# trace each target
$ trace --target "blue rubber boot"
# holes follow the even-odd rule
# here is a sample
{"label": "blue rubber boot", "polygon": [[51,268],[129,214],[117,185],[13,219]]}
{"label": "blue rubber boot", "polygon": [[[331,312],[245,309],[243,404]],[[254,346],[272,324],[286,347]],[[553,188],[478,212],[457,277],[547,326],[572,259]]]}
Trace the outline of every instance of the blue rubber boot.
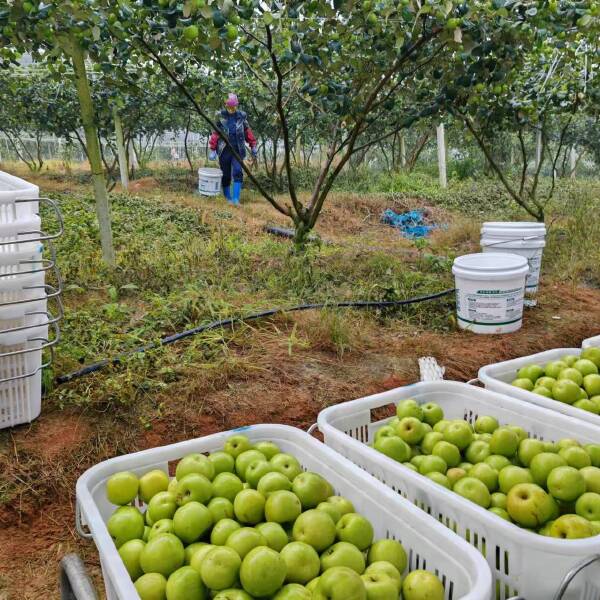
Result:
{"label": "blue rubber boot", "polygon": [[242,182],[237,182],[237,181],[233,183],[233,188],[232,203],[236,206],[240,204],[240,199],[242,187]]}
{"label": "blue rubber boot", "polygon": [[231,196],[231,187],[229,186],[227,186],[223,188],[223,193],[225,198],[229,201],[231,201],[232,197]]}

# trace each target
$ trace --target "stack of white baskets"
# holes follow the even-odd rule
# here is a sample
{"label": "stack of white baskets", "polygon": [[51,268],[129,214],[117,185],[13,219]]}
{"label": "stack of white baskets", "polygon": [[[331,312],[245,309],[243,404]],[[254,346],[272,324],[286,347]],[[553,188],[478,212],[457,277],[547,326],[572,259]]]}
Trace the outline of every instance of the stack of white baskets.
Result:
{"label": "stack of white baskets", "polygon": [[[39,197],[39,187],[0,171],[0,429],[31,421],[39,415],[41,409],[42,369],[50,363],[52,347],[59,341],[58,321],[62,315],[60,276],[55,264],[55,255],[51,240],[62,234],[62,218],[56,205],[52,200]],[[54,210],[60,230],[50,235],[42,230],[39,208],[41,203],[46,203]],[[53,285],[46,281],[46,273],[53,271]],[[46,249],[50,258],[42,256]],[[49,307],[49,299],[56,308]]]}

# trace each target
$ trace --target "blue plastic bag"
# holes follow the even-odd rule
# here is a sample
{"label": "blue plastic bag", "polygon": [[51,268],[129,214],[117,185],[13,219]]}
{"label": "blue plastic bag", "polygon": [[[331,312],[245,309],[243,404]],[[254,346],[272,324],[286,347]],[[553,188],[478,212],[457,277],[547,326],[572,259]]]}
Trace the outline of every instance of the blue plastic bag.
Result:
{"label": "blue plastic bag", "polygon": [[400,230],[401,233],[405,238],[412,239],[425,237],[436,227],[432,225],[426,225],[424,221],[424,215],[422,211],[418,210],[411,211],[399,214],[391,209],[387,209],[382,213],[381,222],[389,225]]}

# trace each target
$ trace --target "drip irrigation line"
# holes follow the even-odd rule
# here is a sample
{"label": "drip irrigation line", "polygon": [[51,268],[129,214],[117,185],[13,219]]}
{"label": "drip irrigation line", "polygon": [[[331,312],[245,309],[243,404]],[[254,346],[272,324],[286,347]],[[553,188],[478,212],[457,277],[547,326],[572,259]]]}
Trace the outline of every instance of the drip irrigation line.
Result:
{"label": "drip irrigation line", "polygon": [[56,384],[62,384],[101,370],[109,366],[119,365],[129,357],[197,335],[204,332],[224,327],[230,327],[238,322],[242,323],[276,315],[282,313],[296,312],[300,311],[327,308],[382,308],[402,306],[435,300],[454,293],[454,288],[435,293],[403,300],[389,301],[353,301],[330,303],[303,304],[287,308],[276,308],[249,314],[245,316],[222,319],[201,325],[194,328],[164,337],[157,341],[139,347],[115,357],[100,360],[71,373],[56,377]]}

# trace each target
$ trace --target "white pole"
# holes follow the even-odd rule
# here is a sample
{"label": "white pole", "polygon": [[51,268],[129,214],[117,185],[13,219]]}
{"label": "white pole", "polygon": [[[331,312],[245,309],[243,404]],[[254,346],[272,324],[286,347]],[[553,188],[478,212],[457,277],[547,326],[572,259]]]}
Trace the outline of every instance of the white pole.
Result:
{"label": "white pole", "polygon": [[574,179],[575,179],[576,174],[577,158],[577,154],[576,150],[574,146],[573,145],[570,149],[570,177]]}
{"label": "white pole", "polygon": [[437,147],[438,157],[439,177],[439,181],[442,188],[447,188],[446,158],[445,135],[444,123],[438,125],[436,129],[437,133]]}
{"label": "white pole", "polygon": [[127,158],[124,143],[122,125],[118,109],[115,107],[113,111],[113,115],[117,150],[120,173],[121,184],[123,189],[127,190],[129,185],[128,168]]}
{"label": "white pole", "polygon": [[541,129],[537,131],[536,140],[536,161],[535,165],[537,171],[538,168],[541,163],[542,159],[542,133]]}
{"label": "white pole", "polygon": [[132,140],[129,147],[129,157],[131,165],[132,165],[136,170],[139,166],[135,152],[133,148],[133,140]]}
{"label": "white pole", "polygon": [[402,133],[400,136],[400,153],[401,165],[404,169],[406,166],[406,144],[405,137]]}

